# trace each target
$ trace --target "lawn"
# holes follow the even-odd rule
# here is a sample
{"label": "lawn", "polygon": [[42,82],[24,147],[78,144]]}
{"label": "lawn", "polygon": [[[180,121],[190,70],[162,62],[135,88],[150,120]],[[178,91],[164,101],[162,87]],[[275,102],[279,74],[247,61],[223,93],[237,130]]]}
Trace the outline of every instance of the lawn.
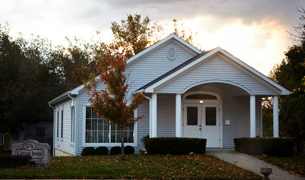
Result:
{"label": "lawn", "polygon": [[51,166],[48,168],[33,168],[29,167],[13,168],[0,168],[0,179],[8,178],[12,178],[16,179],[21,178],[70,178],[84,179],[88,178],[93,179],[99,178],[110,179],[142,179],[146,178],[153,179],[261,179],[262,177],[221,160],[212,156],[202,155],[184,155],[178,156],[170,155],[166,156],[162,155],[126,155],[126,161],[121,161],[119,156],[88,156],[66,157],[52,157],[51,162]]}
{"label": "lawn", "polygon": [[290,172],[291,174],[295,174],[299,176],[305,177],[305,156],[284,157],[278,157],[260,156],[253,156],[255,157],[265,161],[278,167]]}

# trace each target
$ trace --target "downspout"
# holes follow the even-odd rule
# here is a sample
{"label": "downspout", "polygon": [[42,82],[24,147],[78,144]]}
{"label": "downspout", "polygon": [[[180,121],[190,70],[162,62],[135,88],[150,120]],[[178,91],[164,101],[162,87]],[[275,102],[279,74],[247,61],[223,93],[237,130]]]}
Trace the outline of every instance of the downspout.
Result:
{"label": "downspout", "polygon": [[74,117],[74,122],[75,120],[74,125],[74,129],[75,127],[74,132],[74,156],[78,155],[77,154],[77,143],[78,141],[76,140],[77,138],[76,139],[77,133],[76,134],[77,128],[77,123],[78,125],[76,118],[77,120],[77,105],[76,98],[72,97],[70,92],[69,94],[68,92],[68,97],[72,99],[72,101],[75,100],[74,111],[75,111],[74,114],[75,112]]}
{"label": "downspout", "polygon": [[[55,123],[54,116],[53,117],[53,144],[52,153],[54,157],[55,153],[55,137],[54,139],[55,131],[55,126],[54,128]],[[55,113],[56,115],[55,110],[54,108],[56,107],[51,106],[50,102],[48,102],[49,107],[53,109],[53,116]]]}
{"label": "downspout", "polygon": [[152,111],[151,113],[152,109],[151,98],[147,96],[144,96],[145,98],[149,100],[149,137],[151,137],[152,130],[151,127],[152,126],[151,121]]}

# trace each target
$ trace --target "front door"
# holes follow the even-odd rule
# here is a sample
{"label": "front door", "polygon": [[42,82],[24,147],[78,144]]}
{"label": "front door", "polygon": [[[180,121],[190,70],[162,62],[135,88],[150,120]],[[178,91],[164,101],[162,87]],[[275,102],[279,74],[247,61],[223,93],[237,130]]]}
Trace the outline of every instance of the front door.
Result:
{"label": "front door", "polygon": [[220,147],[220,137],[219,106],[217,105],[195,104],[186,104],[184,108],[185,109],[184,124],[184,136],[187,137],[203,138],[207,139],[207,143],[206,147],[213,147],[217,148]]}

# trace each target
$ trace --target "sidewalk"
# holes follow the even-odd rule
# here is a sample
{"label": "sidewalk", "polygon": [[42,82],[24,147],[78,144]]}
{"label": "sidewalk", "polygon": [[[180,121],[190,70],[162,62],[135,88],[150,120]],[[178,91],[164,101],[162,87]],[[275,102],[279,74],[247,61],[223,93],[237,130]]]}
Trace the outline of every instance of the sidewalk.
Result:
{"label": "sidewalk", "polygon": [[265,167],[272,168],[272,174],[268,175],[271,180],[305,180],[305,178],[295,176],[295,175],[290,174],[286,171],[284,171],[270,164],[246,154],[239,153],[232,149],[206,149],[206,154],[208,155],[212,155],[240,167],[244,169],[246,169],[262,176],[263,176],[260,172],[260,167]]}

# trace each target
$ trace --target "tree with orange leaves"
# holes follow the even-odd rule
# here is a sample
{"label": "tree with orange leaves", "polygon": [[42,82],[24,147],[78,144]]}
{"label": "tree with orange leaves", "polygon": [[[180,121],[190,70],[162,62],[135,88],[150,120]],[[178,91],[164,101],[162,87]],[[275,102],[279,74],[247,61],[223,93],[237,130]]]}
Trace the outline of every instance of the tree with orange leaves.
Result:
{"label": "tree with orange leaves", "polygon": [[[130,126],[142,117],[138,117],[131,119],[134,111],[143,101],[145,97],[143,93],[137,93],[134,98],[132,102],[128,105],[126,98],[128,91],[129,84],[126,81],[125,69],[126,69],[127,56],[123,49],[120,53],[118,47],[106,53],[99,53],[96,58],[98,60],[99,64],[98,70],[99,74],[98,78],[91,78],[91,80],[86,83],[85,87],[88,88],[88,92],[91,96],[89,100],[91,103],[94,111],[97,115],[105,120],[109,120],[111,124],[117,124],[120,130],[121,144],[121,159],[125,161],[124,146],[124,135],[123,131],[124,127]],[[106,85],[106,89],[98,90],[97,87],[97,82],[99,79]]]}

